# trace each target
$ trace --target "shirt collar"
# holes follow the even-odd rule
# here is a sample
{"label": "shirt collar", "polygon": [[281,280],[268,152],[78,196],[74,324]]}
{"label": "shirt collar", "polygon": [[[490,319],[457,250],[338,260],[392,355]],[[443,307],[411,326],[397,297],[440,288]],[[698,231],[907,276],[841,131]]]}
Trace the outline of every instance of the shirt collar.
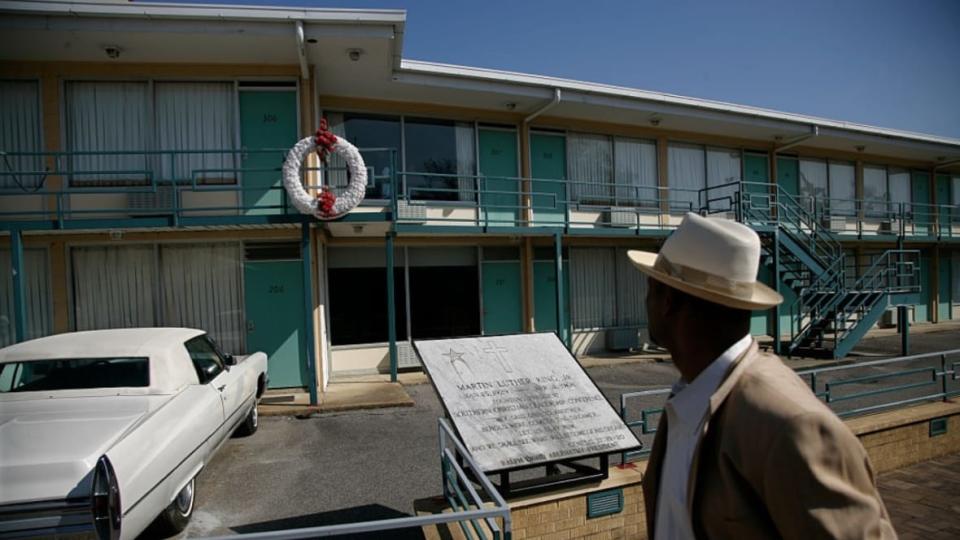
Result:
{"label": "shirt collar", "polygon": [[674,384],[672,395],[668,402],[673,409],[678,421],[685,424],[692,425],[698,424],[708,410],[710,398],[720,385],[732,365],[743,352],[747,350],[752,342],[752,337],[747,334],[731,346],[705,368],[693,381],[688,383],[681,378]]}

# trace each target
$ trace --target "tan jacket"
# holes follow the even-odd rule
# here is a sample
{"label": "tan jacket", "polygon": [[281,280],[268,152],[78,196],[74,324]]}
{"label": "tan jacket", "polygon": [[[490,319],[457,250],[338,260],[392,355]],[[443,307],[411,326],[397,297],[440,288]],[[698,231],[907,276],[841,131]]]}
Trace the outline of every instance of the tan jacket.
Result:
{"label": "tan jacket", "polygon": [[[688,505],[696,538],[726,539],[777,538],[813,539],[818,538],[897,538],[877,489],[871,464],[862,445],[841,420],[814,396],[808,386],[776,356],[759,352],[755,341],[737,362],[710,400],[710,414],[691,464]],[[666,415],[662,415],[643,482],[648,533],[653,540],[659,482],[667,437]]]}

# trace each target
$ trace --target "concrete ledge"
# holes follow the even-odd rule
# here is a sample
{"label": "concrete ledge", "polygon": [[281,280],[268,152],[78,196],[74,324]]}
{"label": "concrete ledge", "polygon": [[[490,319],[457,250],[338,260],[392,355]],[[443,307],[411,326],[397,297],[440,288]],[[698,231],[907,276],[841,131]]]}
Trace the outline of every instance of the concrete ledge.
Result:
{"label": "concrete ledge", "polygon": [[960,414],[960,402],[953,400],[943,402],[927,403],[881,413],[853,418],[844,421],[853,433],[859,437],[880,431],[901,427],[914,423],[921,422],[940,417]]}
{"label": "concrete ledge", "polygon": [[306,415],[317,413],[397,407],[409,407],[415,404],[400,383],[372,381],[330,384],[325,392],[319,396],[320,404],[310,405],[308,393],[300,391],[286,393],[270,391],[262,398],[258,408],[262,416],[283,416]]}

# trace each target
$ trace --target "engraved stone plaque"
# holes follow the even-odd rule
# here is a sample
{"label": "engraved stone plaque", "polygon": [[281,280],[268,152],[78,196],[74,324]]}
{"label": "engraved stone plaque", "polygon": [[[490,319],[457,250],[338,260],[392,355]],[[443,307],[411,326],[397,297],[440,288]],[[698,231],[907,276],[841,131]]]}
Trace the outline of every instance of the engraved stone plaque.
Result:
{"label": "engraved stone plaque", "polygon": [[414,346],[458,433],[483,471],[487,473],[640,448],[640,443],[574,357],[554,333],[513,335],[415,341]]}

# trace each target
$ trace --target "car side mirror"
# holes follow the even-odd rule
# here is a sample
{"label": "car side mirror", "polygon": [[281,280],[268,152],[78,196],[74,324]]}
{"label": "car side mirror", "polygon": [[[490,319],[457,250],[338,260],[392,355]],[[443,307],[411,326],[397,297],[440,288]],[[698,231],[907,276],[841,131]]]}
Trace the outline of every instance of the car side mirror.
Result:
{"label": "car side mirror", "polygon": [[224,358],[226,366],[234,366],[237,364],[237,360],[235,358],[232,354],[224,354]]}

